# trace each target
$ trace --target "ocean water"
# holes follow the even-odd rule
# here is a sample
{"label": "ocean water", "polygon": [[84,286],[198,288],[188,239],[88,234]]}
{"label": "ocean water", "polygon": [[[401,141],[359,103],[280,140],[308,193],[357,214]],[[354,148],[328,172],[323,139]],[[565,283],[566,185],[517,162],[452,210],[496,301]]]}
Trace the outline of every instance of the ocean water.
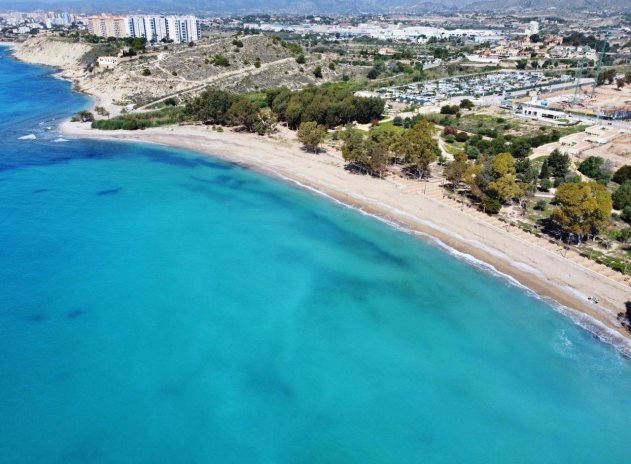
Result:
{"label": "ocean water", "polygon": [[0,348],[0,463],[518,463],[628,463],[631,437],[631,361],[542,302],[498,277],[465,263],[434,246],[310,192],[210,158],[157,146],[62,139],[54,129],[59,119],[89,104],[48,70],[16,62],[0,50]]}

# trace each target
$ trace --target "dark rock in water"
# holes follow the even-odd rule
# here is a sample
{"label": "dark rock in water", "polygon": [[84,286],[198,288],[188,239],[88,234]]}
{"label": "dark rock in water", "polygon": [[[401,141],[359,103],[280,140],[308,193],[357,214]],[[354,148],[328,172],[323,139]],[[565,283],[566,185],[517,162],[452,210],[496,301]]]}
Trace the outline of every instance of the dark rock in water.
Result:
{"label": "dark rock in water", "polygon": [[66,317],[69,319],[75,319],[83,315],[86,311],[82,309],[74,309],[72,310],[71,310],[66,313]]}
{"label": "dark rock in water", "polygon": [[113,189],[104,190],[97,192],[97,196],[101,196],[112,195],[119,193],[122,189],[123,188],[117,188]]}
{"label": "dark rock in water", "polygon": [[45,188],[43,189],[37,189],[32,191],[31,193],[33,194],[37,194],[47,192],[50,190]]}

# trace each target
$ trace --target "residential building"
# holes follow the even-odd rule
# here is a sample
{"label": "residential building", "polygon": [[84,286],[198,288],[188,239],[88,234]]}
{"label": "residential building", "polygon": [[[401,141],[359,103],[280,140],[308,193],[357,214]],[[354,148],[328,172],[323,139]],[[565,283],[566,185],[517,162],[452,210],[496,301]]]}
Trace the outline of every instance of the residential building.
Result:
{"label": "residential building", "polygon": [[168,16],[143,15],[139,16],[129,16],[127,19],[127,27],[128,35],[132,37],[144,37],[150,42],[157,42],[171,40],[176,43],[185,43],[198,41],[201,37],[201,29],[200,22],[195,16]]}
{"label": "residential building", "polygon": [[136,15],[124,17],[116,16],[103,15],[88,17],[88,29],[90,33],[103,37],[114,37],[118,38],[129,37],[144,37],[150,42],[171,41],[175,43],[185,43],[198,41],[201,36],[201,29],[200,22],[195,16],[171,16],[149,15]]}
{"label": "residential building", "polygon": [[88,17],[88,31],[92,34],[103,37],[111,37],[122,38],[127,36],[126,17],[114,16],[100,15],[102,16],[94,16]]}

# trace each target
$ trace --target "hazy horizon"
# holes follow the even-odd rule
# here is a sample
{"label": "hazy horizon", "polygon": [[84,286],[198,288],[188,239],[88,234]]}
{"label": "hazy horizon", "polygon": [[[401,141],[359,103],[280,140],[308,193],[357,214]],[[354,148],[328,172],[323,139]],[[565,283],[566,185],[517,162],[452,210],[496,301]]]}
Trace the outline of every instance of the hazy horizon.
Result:
{"label": "hazy horizon", "polygon": [[[91,13],[104,11],[119,12],[149,11],[154,12],[189,12],[215,14],[258,14],[269,13],[292,14],[338,14],[393,13],[452,12],[466,9],[485,11],[494,10],[498,12],[544,9],[552,13],[567,9],[594,8],[594,5],[586,0],[476,0],[449,0],[443,1],[393,0],[387,4],[373,0],[352,0],[344,2],[333,0],[268,0],[264,2],[252,0],[218,0],[211,2],[200,0],[193,0],[186,2],[175,0],[139,0],[135,1],[119,0],[108,0],[102,1],[88,0],[0,0],[0,10],[64,9],[84,13]],[[606,0],[598,3],[598,8],[605,9],[630,10],[627,0]]]}

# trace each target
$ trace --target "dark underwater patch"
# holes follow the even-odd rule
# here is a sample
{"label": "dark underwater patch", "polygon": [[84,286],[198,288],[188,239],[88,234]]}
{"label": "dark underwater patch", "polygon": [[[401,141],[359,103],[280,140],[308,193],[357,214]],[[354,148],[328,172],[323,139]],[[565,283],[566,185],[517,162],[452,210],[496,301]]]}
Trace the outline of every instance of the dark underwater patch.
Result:
{"label": "dark underwater patch", "polygon": [[76,319],[80,317],[86,313],[87,312],[83,309],[79,308],[70,310],[66,313],[66,317],[69,319]]}
{"label": "dark underwater patch", "polygon": [[35,314],[28,315],[23,318],[24,321],[33,323],[42,322],[46,320],[47,320],[47,316],[41,313],[37,313]]}
{"label": "dark underwater patch", "polygon": [[96,193],[97,196],[101,196],[114,195],[119,193],[122,189],[122,188],[118,187],[120,188],[109,189],[100,191]]}

